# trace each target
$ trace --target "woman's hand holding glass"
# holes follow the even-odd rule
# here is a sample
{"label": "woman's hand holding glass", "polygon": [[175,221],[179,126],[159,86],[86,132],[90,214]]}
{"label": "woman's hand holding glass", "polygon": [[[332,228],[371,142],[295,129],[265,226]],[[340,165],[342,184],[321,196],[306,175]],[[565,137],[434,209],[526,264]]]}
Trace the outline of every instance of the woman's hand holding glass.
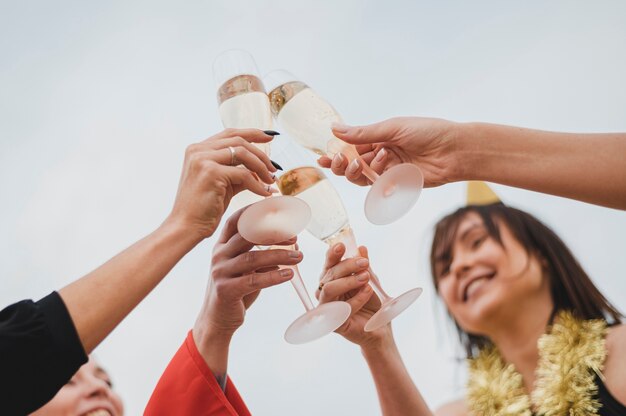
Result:
{"label": "woman's hand holding glass", "polygon": [[[243,208],[228,219],[220,236],[214,247],[211,265],[210,279],[203,306],[194,329],[194,333],[209,333],[231,336],[243,323],[246,311],[256,299],[262,289],[288,281],[293,277],[293,271],[287,267],[281,268],[281,265],[292,266],[300,263],[303,257],[301,252],[296,250],[281,249],[253,250],[254,244],[245,240],[237,231],[237,223],[240,216],[247,208]],[[295,237],[278,245],[288,246],[296,243]]]}
{"label": "woman's hand holding glass", "polygon": [[[419,167],[423,174],[425,187],[432,187],[451,182],[455,176],[453,170],[459,166],[454,159],[454,141],[457,123],[441,119],[413,117],[397,117],[370,125],[357,127],[335,124],[332,130],[334,135],[348,143],[355,145],[364,162],[379,174],[401,163],[411,163]],[[332,159],[326,156],[319,157],[318,162],[322,167],[329,168],[336,174],[344,176],[353,183],[364,186],[371,183],[363,174],[363,166],[357,162],[348,162],[346,155],[337,155]]]}
{"label": "woman's hand holding glass", "polygon": [[199,233],[200,238],[207,238],[214,233],[233,196],[246,189],[264,197],[272,194],[269,185],[274,183],[275,168],[266,154],[251,143],[266,143],[271,141],[273,137],[258,129],[227,129],[201,142],[190,145],[187,149],[178,191],[173,209],[166,221]]}
{"label": "woman's hand holding glass", "polygon": [[345,253],[346,247],[340,243],[334,245],[327,250],[326,260],[320,282],[321,290],[316,291],[316,296],[321,304],[332,301],[341,300],[351,304],[352,312],[348,320],[339,328],[335,332],[364,349],[376,347],[380,345],[391,336],[391,325],[387,324],[373,331],[367,332],[363,329],[366,324],[381,307],[380,299],[376,296],[368,283],[372,272],[369,268],[368,250],[363,246],[359,247],[360,256],[341,260]]}
{"label": "woman's hand holding glass", "polygon": [[[273,249],[252,251],[254,245],[241,237],[237,230],[239,218],[246,208],[243,208],[231,216],[226,223],[213,251],[210,278],[203,304],[192,331],[194,341],[201,355],[224,390],[226,383],[226,376],[230,342],[235,331],[243,324],[246,311],[257,298],[261,290],[287,281],[293,278],[293,271],[287,267],[281,269],[281,265],[294,266],[302,260],[302,253],[296,250]],[[296,237],[279,244],[288,246],[296,243]]]}

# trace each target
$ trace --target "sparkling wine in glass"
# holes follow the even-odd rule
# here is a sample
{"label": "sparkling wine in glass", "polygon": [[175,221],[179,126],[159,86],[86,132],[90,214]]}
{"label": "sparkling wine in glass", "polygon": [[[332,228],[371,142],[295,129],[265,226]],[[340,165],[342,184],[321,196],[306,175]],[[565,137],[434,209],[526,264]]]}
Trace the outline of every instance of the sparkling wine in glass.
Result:
{"label": "sparkling wine in glass", "polygon": [[[345,258],[352,258],[360,255],[354,234],[350,226],[348,216],[338,193],[319,168],[311,167],[301,167],[286,172],[278,179],[278,185],[283,195],[297,196],[306,202],[311,208],[312,216],[311,220],[307,226],[307,230],[317,238],[331,246],[340,242],[344,244],[346,248]],[[401,313],[419,297],[422,292],[422,288],[414,288],[395,298],[390,297],[383,289],[377,276],[369,269],[371,286],[381,301],[381,308],[370,319],[365,326],[365,331],[372,331],[388,323]]]}
{"label": "sparkling wine in glass", "polygon": [[[255,128],[265,130],[272,129],[273,120],[268,99],[253,58],[248,52],[237,50],[223,52],[217,58],[213,67],[217,86],[219,111],[224,127],[229,128]],[[239,232],[245,239],[258,245],[272,245],[286,240],[302,231],[310,217],[310,209],[302,200],[289,196],[277,196],[264,199],[248,191],[247,196],[240,200],[240,207],[251,204],[241,216],[238,225]],[[285,335],[286,341],[296,344],[310,342],[334,331],[346,321],[352,310],[347,302],[332,302],[314,307],[297,266],[283,266],[293,270],[295,276],[290,280],[307,311],[290,325]],[[271,148],[269,144],[255,144],[269,156]]]}
{"label": "sparkling wine in glass", "polygon": [[[265,130],[272,129],[272,115],[267,95],[254,60],[248,52],[241,50],[229,50],[218,55],[213,65],[215,81],[218,86],[217,96],[220,116],[225,128],[255,128]],[[275,244],[289,239],[303,230],[310,217],[310,209],[300,201],[286,197],[265,198],[254,203],[242,214],[238,223],[238,229],[243,238],[255,244],[266,245]],[[259,147],[269,156],[270,149],[269,144],[260,144]]]}
{"label": "sparkling wine in glass", "polygon": [[[295,320],[287,329],[284,336],[286,341],[292,344],[301,344],[315,340],[336,330],[348,319],[351,313],[351,306],[345,301],[334,301],[314,306],[310,296],[299,272],[297,266],[284,266],[293,269],[294,275],[291,281],[299,297],[305,308],[306,312]],[[276,158],[284,167],[289,168],[309,163],[305,156],[301,157],[300,149],[290,141],[281,136],[273,141],[273,145],[277,147]]]}
{"label": "sparkling wine in glass", "polygon": [[278,70],[270,72],[263,78],[268,89],[272,111],[284,131],[290,134],[298,143],[320,155],[326,155],[332,158],[337,153],[343,153],[350,162],[358,158],[363,168],[363,174],[373,183],[365,202],[365,215],[371,223],[381,225],[392,223],[408,212],[415,205],[423,187],[423,176],[419,168],[409,163],[397,165],[379,175],[361,160],[356,148],[332,135],[331,123],[342,123],[341,117],[333,107],[306,84],[300,81],[287,71]]}

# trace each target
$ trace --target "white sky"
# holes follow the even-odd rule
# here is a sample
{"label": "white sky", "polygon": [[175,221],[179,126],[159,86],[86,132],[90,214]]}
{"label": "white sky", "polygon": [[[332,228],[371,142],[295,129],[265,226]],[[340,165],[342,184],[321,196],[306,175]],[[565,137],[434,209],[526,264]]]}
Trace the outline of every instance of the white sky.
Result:
{"label": "white sky", "polygon": [[[564,131],[626,131],[626,3],[620,1],[484,2],[352,1],[222,1],[14,2],[0,1],[0,292],[0,306],[25,298],[38,298],[81,276],[154,229],[168,213],[174,198],[185,146],[221,130],[211,72],[212,59],[222,50],[237,47],[251,51],[263,73],[278,67],[292,71],[332,102],[350,124],[369,123],[397,115],[435,116],[460,121],[478,120]],[[262,293],[232,345],[230,372],[254,415],[379,414],[374,387],[357,347],[334,335],[303,347],[286,344],[282,338],[286,326],[304,311],[289,284]],[[463,372],[455,362],[454,338],[449,336],[429,280],[427,257],[432,227],[438,218],[462,204],[464,185],[456,184],[425,191],[417,207],[404,219],[384,228],[368,224],[361,210],[366,191],[332,177],[345,199],[359,243],[369,246],[373,264],[389,293],[397,294],[418,284],[426,289],[421,299],[395,322],[394,331],[407,366],[428,402],[435,406],[459,394]],[[101,362],[111,373],[130,415],[140,414],[158,378],[195,319],[206,284],[212,243],[211,239],[198,246],[96,351]],[[494,187],[506,203],[528,210],[553,227],[570,246],[601,289],[622,310],[626,309],[625,254],[626,213],[500,186]],[[314,289],[326,247],[305,234],[300,239],[305,258],[301,269],[310,289]]]}

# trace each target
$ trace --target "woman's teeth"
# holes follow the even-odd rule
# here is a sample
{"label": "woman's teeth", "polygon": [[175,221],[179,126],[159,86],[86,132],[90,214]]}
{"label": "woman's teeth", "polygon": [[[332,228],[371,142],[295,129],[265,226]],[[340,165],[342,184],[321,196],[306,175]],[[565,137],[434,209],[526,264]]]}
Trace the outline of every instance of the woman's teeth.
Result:
{"label": "woman's teeth", "polygon": [[465,291],[465,300],[467,300],[482,286],[490,279],[486,276],[477,279],[471,282],[467,287]]}

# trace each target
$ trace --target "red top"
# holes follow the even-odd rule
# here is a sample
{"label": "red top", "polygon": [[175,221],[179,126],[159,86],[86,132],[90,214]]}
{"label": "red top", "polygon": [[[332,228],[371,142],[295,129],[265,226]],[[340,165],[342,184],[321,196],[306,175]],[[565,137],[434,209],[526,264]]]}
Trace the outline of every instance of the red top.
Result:
{"label": "red top", "polygon": [[144,412],[144,416],[170,415],[191,416],[250,416],[250,413],[230,378],[227,379],[226,393],[223,392],[212,372],[197,349],[190,330],[187,338],[173,357],[159,381],[150,399]]}

